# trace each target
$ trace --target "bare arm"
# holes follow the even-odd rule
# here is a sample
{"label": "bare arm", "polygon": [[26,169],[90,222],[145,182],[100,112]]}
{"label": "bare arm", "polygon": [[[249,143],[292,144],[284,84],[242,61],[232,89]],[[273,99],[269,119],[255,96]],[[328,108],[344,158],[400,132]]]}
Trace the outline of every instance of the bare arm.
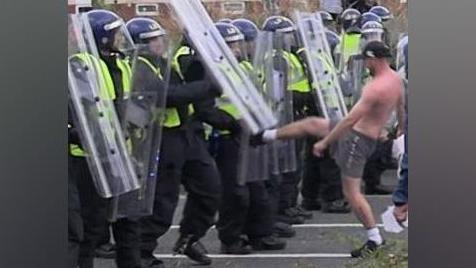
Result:
{"label": "bare arm", "polygon": [[339,122],[336,126],[322,141],[324,144],[329,145],[331,144],[341,137],[343,133],[344,133],[350,129],[365,115],[369,113],[376,100],[376,97],[371,88],[363,89],[363,93],[360,99],[348,114],[348,115]]}

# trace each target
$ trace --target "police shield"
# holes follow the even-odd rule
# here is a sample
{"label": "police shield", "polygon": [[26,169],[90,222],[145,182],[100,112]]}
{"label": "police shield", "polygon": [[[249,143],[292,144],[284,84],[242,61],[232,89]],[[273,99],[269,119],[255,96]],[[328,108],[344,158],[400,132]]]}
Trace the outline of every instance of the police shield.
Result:
{"label": "police shield", "polygon": [[147,44],[138,46],[138,55],[133,67],[132,89],[125,103],[123,124],[130,148],[131,158],[140,182],[140,189],[120,196],[113,200],[113,208],[110,215],[110,220],[127,217],[140,217],[152,214],[157,179],[158,163],[160,159],[160,149],[162,133],[162,127],[165,119],[166,107],[166,96],[169,84],[171,65],[171,55],[173,51],[165,39],[158,55],[156,48],[157,42],[154,43],[154,49]]}
{"label": "police shield", "polygon": [[382,22],[384,28],[385,34],[384,36],[385,42],[391,49],[392,53],[396,51],[397,44],[401,36],[401,35],[404,25],[401,21],[399,21],[392,17],[393,18],[391,18]]}
{"label": "police shield", "polygon": [[359,98],[362,87],[362,80],[364,68],[363,61],[358,58],[361,53],[361,33],[353,32],[348,33],[343,33],[340,45],[340,59],[338,68],[339,78],[343,95],[347,106],[352,106],[355,100]]}
{"label": "police shield", "polygon": [[[250,146],[251,134],[245,127],[241,133],[238,161],[237,181],[238,185],[243,185],[248,182],[261,181],[269,179],[269,145],[263,145],[256,147]],[[260,93],[262,94],[264,89],[264,79],[261,73],[248,61],[242,61],[240,64],[251,79]],[[255,45],[253,51],[249,51],[251,55],[256,55],[256,47]]]}
{"label": "police shield", "polygon": [[[370,77],[369,71],[365,68],[363,60],[359,60],[354,57],[349,58],[347,73],[349,78],[349,84],[352,88],[352,104],[357,102],[360,98],[362,92],[363,86]],[[363,50],[364,48],[369,42],[376,41],[384,42],[384,29],[380,22],[373,21],[369,21],[362,26],[360,43],[359,44],[359,55]]]}
{"label": "police shield", "polygon": [[408,47],[408,35],[404,35],[400,40],[398,43],[397,48],[396,64],[396,68],[399,73],[403,78],[407,78],[408,75],[407,72],[408,65],[407,67]]}
{"label": "police shield", "polygon": [[251,80],[240,67],[237,60],[230,49],[225,42],[213,23],[213,22],[200,0],[192,0],[188,1],[170,1],[169,4],[180,27],[184,32],[190,42],[199,54],[204,64],[216,81],[233,104],[239,110],[245,124],[250,129],[251,133],[256,134],[261,130],[275,126],[277,121],[272,112],[268,107]]}
{"label": "police shield", "polygon": [[[293,74],[290,70],[290,54],[283,49],[285,40],[283,34],[278,32],[263,32],[258,36],[256,54],[255,52],[254,66],[259,76],[259,78],[263,80],[262,93],[266,102],[273,112],[274,116],[278,119],[278,125],[284,125],[294,121],[292,92],[288,90],[288,86],[294,78]],[[275,141],[269,146],[270,156],[271,174],[279,174],[296,170],[297,162],[295,151],[295,140]]]}
{"label": "police shield", "polygon": [[237,181],[238,185],[243,185],[248,182],[261,181],[267,180],[269,177],[269,145],[264,145],[256,147],[253,147],[249,145],[251,134],[246,130],[242,132],[240,139],[240,146],[238,158],[238,164]]}
{"label": "police shield", "polygon": [[325,118],[330,119],[340,120],[347,114],[347,110],[342,93],[337,72],[334,63],[331,51],[327,39],[324,25],[322,24],[321,13],[315,13],[313,14],[296,11],[295,18],[307,62],[308,71],[312,80],[312,88],[316,95],[317,105]]}
{"label": "police shield", "polygon": [[81,145],[70,144],[70,151],[73,155],[86,157],[97,191],[105,199],[138,189],[140,184],[127,149],[126,140],[113,102],[115,95],[108,84],[107,78],[104,74],[105,64],[100,58],[88,19],[85,14],[68,15],[68,80],[70,104],[75,118],[74,124],[78,126]]}

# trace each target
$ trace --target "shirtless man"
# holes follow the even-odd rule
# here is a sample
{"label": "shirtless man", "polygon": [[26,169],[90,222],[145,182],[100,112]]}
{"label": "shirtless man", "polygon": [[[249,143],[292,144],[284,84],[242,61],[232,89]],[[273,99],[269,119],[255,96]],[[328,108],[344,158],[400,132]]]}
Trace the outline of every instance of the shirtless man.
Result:
{"label": "shirtless man", "polygon": [[362,56],[373,78],[365,87],[360,99],[344,119],[338,122],[317,117],[310,117],[292,123],[277,129],[265,131],[261,137],[262,141],[267,142],[278,139],[298,138],[308,135],[315,135],[324,138],[313,146],[314,154],[321,156],[326,148],[330,147],[331,154],[340,168],[344,195],[349,202],[355,215],[362,223],[367,231],[368,240],[362,247],[351,252],[352,257],[360,257],[366,251],[374,251],[384,243],[376,224],[370,205],[360,190],[363,171],[367,158],[373,153],[378,139],[385,125],[394,110],[398,112],[399,126],[404,127],[404,111],[403,86],[400,76],[390,68],[386,58],[392,57],[389,50],[383,43],[377,41],[368,43],[363,51]]}

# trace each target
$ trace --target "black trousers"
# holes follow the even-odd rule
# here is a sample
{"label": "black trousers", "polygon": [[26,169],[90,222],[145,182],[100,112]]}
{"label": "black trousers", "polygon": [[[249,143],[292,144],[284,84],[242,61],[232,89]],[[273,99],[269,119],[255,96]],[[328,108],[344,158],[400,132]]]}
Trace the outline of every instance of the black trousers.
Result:
{"label": "black trousers", "polygon": [[278,211],[280,212],[286,209],[297,206],[297,200],[299,192],[299,185],[303,178],[304,147],[305,144],[303,139],[296,139],[295,142],[296,146],[295,150],[297,162],[296,171],[283,173],[281,175],[281,182],[279,186],[279,196]]}
{"label": "black trousers", "polygon": [[221,187],[219,174],[214,160],[209,153],[204,139],[200,134],[186,132],[182,130],[164,130],[161,149],[161,158],[159,162],[159,172],[154,203],[153,215],[144,217],[140,220],[141,230],[141,249],[143,258],[151,258],[153,252],[157,245],[157,239],[168,231],[172,223],[173,217],[179,198],[180,185],[182,182],[188,194],[180,227],[180,234],[185,235],[192,235],[197,240],[205,235],[209,228],[215,224],[215,218],[221,197]]}
{"label": "black trousers", "polygon": [[343,195],[342,188],[340,171],[334,159],[330,156],[328,150],[323,157],[315,157],[312,151],[314,143],[318,141],[313,138],[307,138],[305,165],[301,193],[304,199],[314,200],[319,199],[326,202],[331,202],[339,199],[343,199]]}
{"label": "black trousers", "polygon": [[[104,235],[105,228],[108,228],[107,219],[109,204],[109,200],[101,197],[97,194],[86,160],[87,159],[73,157],[70,162],[71,167],[69,175],[77,182],[81,211],[80,215],[83,223],[84,237],[80,244],[79,261],[79,268],[86,268],[94,267],[94,250],[98,245]],[[140,243],[140,233],[138,220],[126,218],[124,218],[112,223],[113,232],[117,246],[117,252],[116,263],[118,268],[140,268],[141,264],[139,247]]]}
{"label": "black trousers", "polygon": [[268,180],[264,182],[269,197],[271,209],[271,217],[274,225],[275,221],[276,223],[276,218],[279,208],[281,189],[282,175],[277,175],[273,174],[270,172]]}
{"label": "black trousers", "polygon": [[272,216],[271,205],[269,197],[264,181],[260,181],[248,182],[243,185],[238,184],[237,164],[239,163],[239,142],[230,136],[220,136],[217,141],[217,151],[216,160],[220,173],[222,181],[223,196],[219,212],[219,219],[217,224],[218,236],[223,243],[228,245],[237,242],[242,234],[246,234],[250,239],[268,236],[272,234],[272,229],[273,225]]}
{"label": "black trousers", "polygon": [[71,162],[73,157],[68,156],[68,268],[75,268],[78,266],[80,245],[84,238],[83,223],[81,216],[81,206],[76,178],[73,174],[73,167]]}
{"label": "black trousers", "polygon": [[281,212],[296,205],[296,202],[298,190],[298,186],[301,180],[300,171],[301,170],[297,170],[297,171],[282,173],[280,177],[281,182],[279,186],[279,195],[278,212]]}

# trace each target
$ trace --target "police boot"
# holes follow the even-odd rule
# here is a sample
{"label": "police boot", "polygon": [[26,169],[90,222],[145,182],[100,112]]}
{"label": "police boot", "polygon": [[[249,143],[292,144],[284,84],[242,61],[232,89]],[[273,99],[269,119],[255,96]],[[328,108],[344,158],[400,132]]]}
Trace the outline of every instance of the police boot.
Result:
{"label": "police boot", "polygon": [[291,208],[297,211],[297,215],[298,215],[306,219],[312,219],[313,217],[313,213],[309,211],[308,211],[301,206],[298,206],[294,208]]}
{"label": "police boot", "polygon": [[296,231],[293,229],[292,225],[282,222],[275,222],[273,226],[273,233],[277,235],[279,237],[290,238],[295,236],[296,235]]}
{"label": "police boot", "polygon": [[151,258],[147,259],[143,259],[142,262],[142,267],[145,268],[165,268],[163,261],[154,258]]}
{"label": "police boot", "polygon": [[365,194],[368,195],[389,195],[393,193],[393,189],[391,187],[383,185],[366,185],[365,190]]}
{"label": "police boot", "polygon": [[346,201],[342,199],[338,199],[338,200],[322,202],[322,212],[325,213],[340,213],[344,214],[346,213],[350,213],[351,209],[350,206],[347,201]]}
{"label": "police boot", "polygon": [[285,248],[286,246],[286,242],[279,238],[274,235],[258,238],[250,238],[249,242],[253,249],[256,250],[281,250]]}
{"label": "police boot", "polygon": [[229,254],[242,255],[249,254],[252,252],[252,248],[247,244],[247,241],[246,241],[242,239],[230,244],[221,243],[221,253],[225,254]]}
{"label": "police boot", "polygon": [[290,224],[303,224],[305,220],[304,217],[300,216],[297,211],[298,210],[292,209],[285,209],[285,210],[278,214],[277,217],[277,221],[284,222]]}
{"label": "police boot", "polygon": [[301,207],[305,209],[305,210],[312,211],[317,211],[321,209],[321,204],[318,200],[314,199],[303,199],[301,203]]}
{"label": "police boot", "polygon": [[208,252],[203,245],[197,238],[192,235],[181,235],[174,246],[173,251],[176,254],[183,254],[202,265],[210,265],[213,261],[207,256]]}

